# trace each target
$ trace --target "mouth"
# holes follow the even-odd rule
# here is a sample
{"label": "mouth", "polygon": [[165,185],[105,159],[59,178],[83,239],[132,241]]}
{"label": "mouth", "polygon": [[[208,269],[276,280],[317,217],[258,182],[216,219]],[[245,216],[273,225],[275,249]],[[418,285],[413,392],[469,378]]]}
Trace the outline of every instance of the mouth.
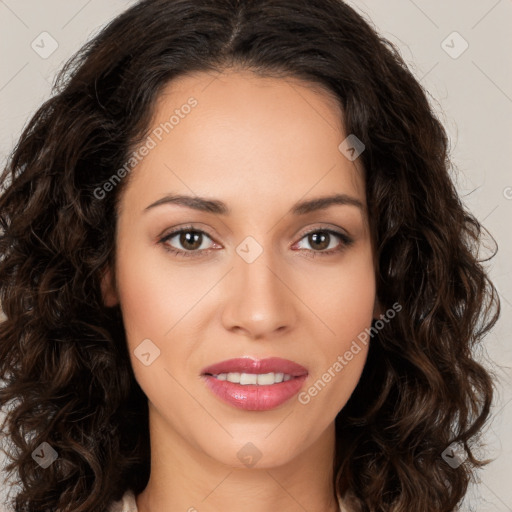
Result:
{"label": "mouth", "polygon": [[293,378],[291,375],[278,372],[273,372],[262,374],[243,373],[235,372],[231,372],[229,373],[222,373],[215,375],[205,374],[221,381],[226,381],[242,385],[273,385],[278,383],[285,382]]}
{"label": "mouth", "polygon": [[209,390],[224,402],[237,408],[255,411],[263,411],[273,409],[282,404],[298,393],[308,375],[307,369],[292,361],[279,358],[270,358],[259,360],[248,358],[240,358],[223,361],[203,369],[201,374]]}

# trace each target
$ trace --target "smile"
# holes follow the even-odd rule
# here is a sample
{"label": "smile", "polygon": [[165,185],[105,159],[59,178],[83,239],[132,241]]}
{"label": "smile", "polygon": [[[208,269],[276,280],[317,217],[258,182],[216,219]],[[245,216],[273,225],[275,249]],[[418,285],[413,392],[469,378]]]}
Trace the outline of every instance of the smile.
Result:
{"label": "smile", "polygon": [[306,368],[292,361],[279,358],[270,358],[259,360],[248,358],[238,358],[223,361],[203,369],[202,376],[208,389],[220,400],[236,408],[253,411],[265,411],[273,409],[283,404],[299,392],[308,376],[308,372]]}
{"label": "smile", "polygon": [[243,385],[272,385],[278,383],[285,382],[293,378],[291,375],[282,373],[276,373],[272,372],[263,374],[256,374],[232,372],[230,373],[223,373],[212,376],[215,378],[222,381],[228,381],[232,383],[237,383]]}

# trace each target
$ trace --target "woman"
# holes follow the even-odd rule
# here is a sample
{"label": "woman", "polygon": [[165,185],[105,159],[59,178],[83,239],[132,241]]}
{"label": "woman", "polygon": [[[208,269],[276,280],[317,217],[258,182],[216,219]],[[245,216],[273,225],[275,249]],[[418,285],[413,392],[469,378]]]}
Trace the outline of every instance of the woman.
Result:
{"label": "woman", "polygon": [[0,324],[1,406],[13,402],[2,428],[12,442],[10,472],[15,471],[22,488],[13,501],[14,510],[103,511],[212,510],[407,511],[453,511],[463,497],[473,471],[483,464],[471,450],[488,416],[492,397],[492,379],[473,356],[473,348],[500,316],[498,295],[476,255],[483,226],[464,208],[450,179],[446,132],[431,111],[424,93],[392,46],[378,35],[355,11],[339,0],[143,0],[114,20],[63,69],[56,93],[33,117],[2,176],[0,262],[1,299],[8,320]]}

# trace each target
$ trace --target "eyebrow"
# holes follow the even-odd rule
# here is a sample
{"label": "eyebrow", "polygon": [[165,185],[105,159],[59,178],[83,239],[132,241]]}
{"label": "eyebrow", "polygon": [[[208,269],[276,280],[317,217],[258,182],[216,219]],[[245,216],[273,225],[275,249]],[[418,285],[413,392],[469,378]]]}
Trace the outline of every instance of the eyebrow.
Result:
{"label": "eyebrow", "polygon": [[[173,204],[204,212],[220,215],[230,215],[231,211],[225,203],[219,200],[211,199],[195,196],[168,194],[146,207],[143,211],[147,211],[158,206],[166,204]],[[360,200],[346,194],[333,194],[335,195],[326,196],[298,202],[287,212],[297,216],[309,214],[309,213],[326,209],[334,205],[344,205],[357,207],[363,212],[365,208]]]}

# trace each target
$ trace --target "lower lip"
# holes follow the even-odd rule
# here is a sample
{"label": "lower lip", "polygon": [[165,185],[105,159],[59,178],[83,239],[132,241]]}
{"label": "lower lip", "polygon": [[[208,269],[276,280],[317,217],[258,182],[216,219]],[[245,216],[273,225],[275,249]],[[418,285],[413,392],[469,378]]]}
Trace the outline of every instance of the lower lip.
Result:
{"label": "lower lip", "polygon": [[210,390],[222,400],[235,407],[246,410],[259,411],[264,411],[274,409],[285,402],[298,393],[308,375],[293,378],[285,382],[269,385],[243,385],[219,380],[211,376],[204,376],[206,380],[206,384]]}

